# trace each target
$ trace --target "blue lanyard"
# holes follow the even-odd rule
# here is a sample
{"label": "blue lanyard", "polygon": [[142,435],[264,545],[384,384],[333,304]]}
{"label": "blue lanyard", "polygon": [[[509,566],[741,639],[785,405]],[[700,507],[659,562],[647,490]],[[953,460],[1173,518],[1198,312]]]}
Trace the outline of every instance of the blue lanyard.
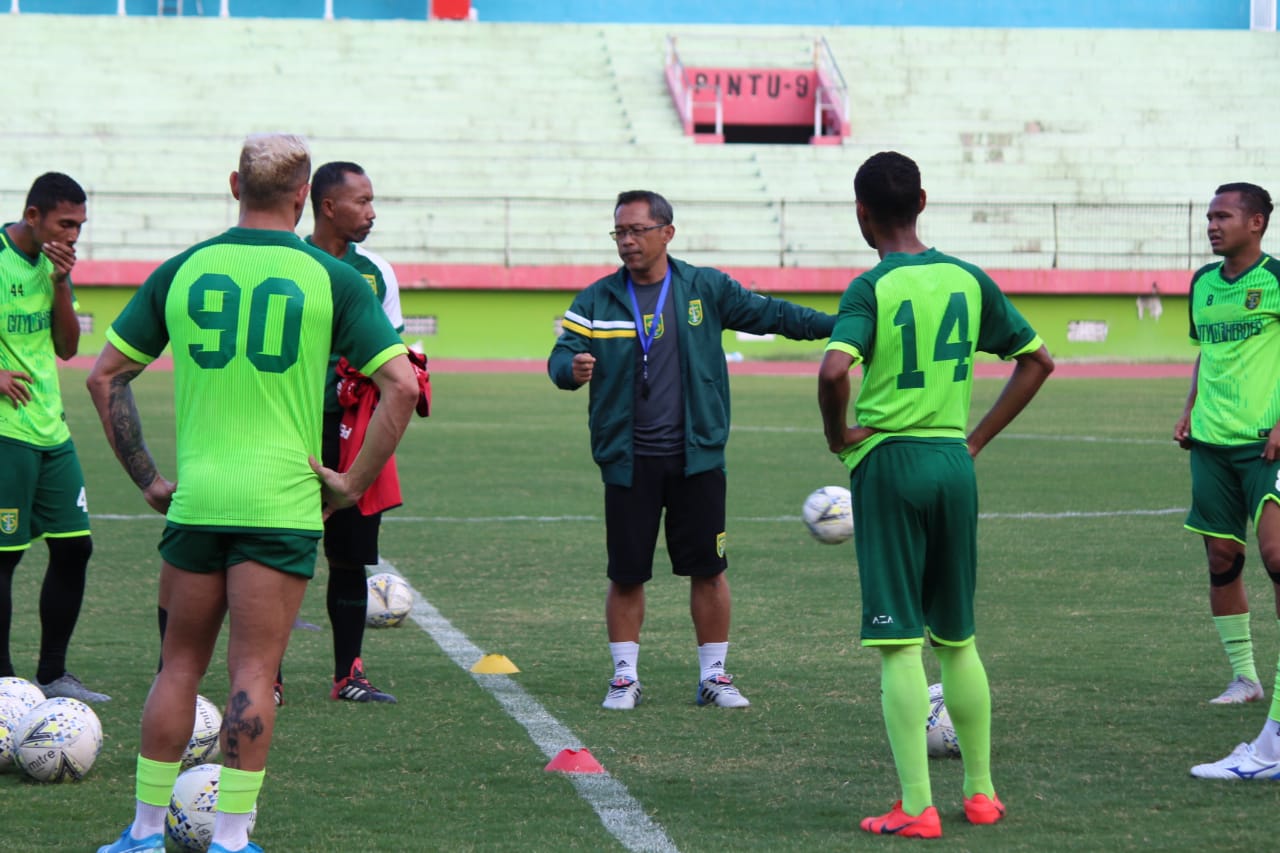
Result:
{"label": "blue lanyard", "polygon": [[634,312],[637,334],[642,350],[642,376],[641,397],[647,400],[649,396],[648,373],[648,355],[654,339],[656,325],[660,323],[671,280],[671,269],[669,264],[659,294],[652,321],[646,330],[643,316],[638,304],[633,283],[629,275],[626,276],[627,287]]}

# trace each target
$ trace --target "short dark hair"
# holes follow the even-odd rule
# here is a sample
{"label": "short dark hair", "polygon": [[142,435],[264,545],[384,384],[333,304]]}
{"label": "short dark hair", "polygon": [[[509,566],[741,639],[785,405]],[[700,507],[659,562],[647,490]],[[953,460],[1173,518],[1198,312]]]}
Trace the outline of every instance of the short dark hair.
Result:
{"label": "short dark hair", "polygon": [[918,216],[921,187],[921,178],[918,166],[911,158],[894,151],[876,153],[866,160],[857,171],[854,181],[855,197],[868,209],[875,220],[889,225],[906,225],[915,222]]}
{"label": "short dark hair", "polygon": [[323,199],[327,197],[333,188],[344,183],[346,174],[364,175],[365,171],[361,166],[353,162],[345,161],[337,161],[324,164],[317,168],[311,182],[311,201],[313,209],[318,210]]}
{"label": "short dark hair", "polygon": [[671,204],[661,195],[655,192],[646,190],[632,190],[619,193],[614,208],[615,213],[620,206],[642,201],[647,203],[651,219],[656,223],[666,225],[673,224],[674,216]]}
{"label": "short dark hair", "polygon": [[1273,207],[1272,200],[1269,193],[1262,187],[1248,182],[1234,182],[1220,185],[1215,191],[1215,195],[1231,192],[1239,193],[1243,208],[1250,216],[1258,214],[1262,215],[1263,221],[1262,233],[1265,233]]}
{"label": "short dark hair", "polygon": [[62,201],[77,205],[86,203],[86,193],[76,181],[67,175],[59,172],[47,172],[38,177],[33,183],[28,193],[24,209],[34,207],[42,216],[55,209]]}

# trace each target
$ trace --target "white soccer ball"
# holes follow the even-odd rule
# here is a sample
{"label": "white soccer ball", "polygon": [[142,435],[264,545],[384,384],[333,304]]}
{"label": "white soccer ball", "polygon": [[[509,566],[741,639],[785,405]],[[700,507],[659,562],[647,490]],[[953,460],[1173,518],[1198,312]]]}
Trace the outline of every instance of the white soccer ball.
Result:
{"label": "white soccer ball", "polygon": [[960,750],[954,728],[944,702],[941,684],[933,684],[929,686],[930,704],[930,711],[926,726],[926,736],[928,755],[934,758],[960,757]]}
{"label": "white soccer ball", "polygon": [[14,758],[17,765],[36,781],[52,783],[81,780],[92,767],[102,747],[103,737],[101,723],[95,712],[84,702],[72,698],[58,697],[43,702],[26,712],[14,732]]}
{"label": "white soccer ball", "polygon": [[819,541],[828,544],[838,544],[849,540],[853,535],[853,521],[850,491],[842,486],[824,486],[811,493],[805,500],[802,511],[803,520],[811,535]]}
{"label": "white soccer ball", "polygon": [[219,741],[222,716],[217,706],[203,695],[198,695],[196,699],[193,734],[181,758],[181,768],[185,770],[212,760],[219,754]]}
{"label": "white soccer ball", "polygon": [[368,579],[368,596],[366,624],[371,627],[380,628],[399,626],[411,611],[414,603],[412,588],[401,576],[388,572],[371,575]]}
{"label": "white soccer ball", "polygon": [[[200,853],[209,849],[212,839],[218,793],[218,786],[222,765],[208,763],[195,766],[180,773],[175,783],[166,817],[166,833],[182,850]],[[249,818],[249,832],[256,822],[256,804]]]}
{"label": "white soccer ball", "polygon": [[0,696],[0,769],[4,769],[14,762],[14,731],[23,716],[28,709],[15,698],[10,696]]}
{"label": "white soccer ball", "polygon": [[0,677],[0,700],[7,697],[17,700],[26,711],[45,701],[46,697],[41,689],[34,683],[18,677]]}

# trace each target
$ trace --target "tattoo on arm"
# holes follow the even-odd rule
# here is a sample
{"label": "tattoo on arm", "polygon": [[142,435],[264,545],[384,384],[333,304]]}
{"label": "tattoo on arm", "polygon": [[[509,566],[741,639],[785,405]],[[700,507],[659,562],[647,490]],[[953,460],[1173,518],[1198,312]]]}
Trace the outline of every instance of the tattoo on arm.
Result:
{"label": "tattoo on arm", "polygon": [[114,447],[117,455],[130,477],[140,489],[147,489],[158,475],[154,461],[142,437],[140,418],[129,383],[142,371],[136,370],[121,373],[111,379],[108,402]]}
{"label": "tattoo on arm", "polygon": [[255,714],[251,715],[250,710],[252,703],[247,693],[243,689],[230,697],[227,715],[223,718],[222,727],[225,738],[226,748],[223,762],[225,766],[238,768],[240,764],[241,738],[255,740],[264,733],[265,726],[261,717]]}

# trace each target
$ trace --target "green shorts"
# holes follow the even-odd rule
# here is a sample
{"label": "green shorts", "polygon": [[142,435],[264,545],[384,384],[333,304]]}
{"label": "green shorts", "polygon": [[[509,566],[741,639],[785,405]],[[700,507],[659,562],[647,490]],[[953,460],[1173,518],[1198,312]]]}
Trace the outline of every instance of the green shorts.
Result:
{"label": "green shorts", "polygon": [[89,535],[90,529],[83,474],[74,445],[70,440],[55,447],[42,449],[30,445],[0,440],[0,510],[0,551],[27,550],[32,541],[45,537],[64,538]]}
{"label": "green shorts", "polygon": [[1257,524],[1264,503],[1269,500],[1280,503],[1280,461],[1268,462],[1261,457],[1263,443],[1230,447],[1193,443],[1190,449],[1190,464],[1192,487],[1192,503],[1184,525],[1188,530],[1216,538],[1230,538],[1244,545],[1249,523]]}
{"label": "green shorts", "polygon": [[977,486],[973,463],[964,441],[944,439],[891,438],[874,448],[851,473],[851,494],[862,601],[861,637],[865,645],[905,644],[923,641],[926,629],[934,640],[948,645],[966,643],[974,634],[974,598],[976,579]]}
{"label": "green shorts", "polygon": [[215,531],[188,528],[167,524],[158,548],[165,561],[177,568],[196,573],[214,573],[247,561],[253,561],[280,571],[310,579],[314,576],[317,550],[320,534],[311,535],[279,532]]}

